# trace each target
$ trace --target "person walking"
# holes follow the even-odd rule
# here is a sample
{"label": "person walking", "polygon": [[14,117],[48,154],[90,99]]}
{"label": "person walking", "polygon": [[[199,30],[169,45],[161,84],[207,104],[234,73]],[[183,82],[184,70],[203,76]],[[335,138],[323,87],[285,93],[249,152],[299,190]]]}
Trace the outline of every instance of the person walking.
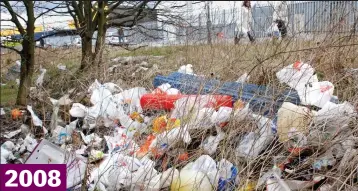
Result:
{"label": "person walking", "polygon": [[287,25],[286,27],[287,19],[287,2],[283,1],[276,6],[273,14],[273,20],[274,24],[276,24],[278,29],[280,33],[281,38],[283,39],[287,37]]}
{"label": "person walking", "polygon": [[124,41],[124,32],[122,27],[121,26],[118,30],[118,35],[119,43],[125,42]]}
{"label": "person walking", "polygon": [[235,44],[238,44],[242,37],[243,38],[246,34],[249,39],[251,43],[255,42],[255,38],[253,33],[252,30],[252,23],[251,2],[249,1],[244,1],[242,5],[241,14],[241,21],[237,27],[235,37]]}

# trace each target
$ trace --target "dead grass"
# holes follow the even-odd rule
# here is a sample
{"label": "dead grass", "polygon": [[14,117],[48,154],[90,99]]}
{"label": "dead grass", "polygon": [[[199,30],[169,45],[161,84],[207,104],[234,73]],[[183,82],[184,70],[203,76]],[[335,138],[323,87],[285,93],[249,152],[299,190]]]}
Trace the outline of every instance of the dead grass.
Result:
{"label": "dead grass", "polygon": [[[37,97],[37,101],[46,102],[49,111],[51,107],[47,97],[58,98],[66,93],[70,89],[75,89],[71,97],[84,104],[85,100],[81,93],[85,92],[90,84],[96,79],[102,82],[114,82],[123,87],[132,87],[141,86],[149,89],[153,88],[151,84],[154,76],[159,73],[165,75],[177,70],[181,65],[192,64],[195,73],[209,76],[213,73],[215,78],[224,81],[235,81],[246,71],[251,77],[249,83],[275,87],[283,89],[283,85],[278,83],[275,73],[281,68],[298,60],[311,63],[319,75],[320,80],[326,80],[332,82],[335,86],[335,93],[340,99],[349,101],[357,105],[358,98],[357,94],[358,88],[356,79],[346,74],[345,69],[358,68],[356,37],[349,39],[341,39],[337,37],[324,40],[320,38],[307,41],[290,39],[276,42],[268,41],[252,44],[244,44],[237,46],[226,44],[207,46],[200,45],[146,48],[131,52],[124,51],[118,48],[106,47],[103,60],[104,66],[102,71],[98,71],[94,68],[79,76],[74,76],[80,60],[80,49],[42,51],[38,49],[36,59],[36,69],[41,65],[48,69],[45,86],[45,95]],[[253,123],[244,122],[240,124],[230,123],[226,128],[230,138],[224,140],[219,144],[218,152],[211,156],[216,159],[226,158],[239,167],[239,175],[241,180],[251,179],[256,180],[260,177],[260,173],[264,172],[271,168],[273,164],[274,156],[283,156],[292,157],[285,147],[285,143],[274,141],[268,147],[258,158],[247,161],[234,156],[235,148],[235,139],[242,137],[243,133],[254,128]],[[318,145],[311,145],[315,152],[308,157],[308,162],[301,162],[305,159],[300,157],[293,157],[301,163],[295,167],[296,174],[285,174],[285,178],[302,178],[306,175],[312,178],[312,174],[325,174],[328,178],[325,182],[336,183],[337,187],[344,187],[350,190],[354,177],[350,175],[354,168],[347,169],[338,175],[337,169],[330,169],[318,173],[307,170],[318,155],[325,151],[325,148],[317,149]],[[159,70],[151,75],[146,77],[142,75],[131,77],[131,65],[112,76],[105,72],[107,68],[114,64],[111,59],[120,56],[165,56],[161,59],[147,61],[158,65]],[[197,141],[196,145],[177,145],[181,149],[190,149],[190,160],[195,159],[203,153],[202,149],[198,148],[198,143],[211,132],[197,132],[191,138]],[[12,54],[1,58],[2,65],[19,58]],[[65,72],[57,70],[56,65],[62,63],[70,69]],[[327,143],[326,147],[333,146],[333,141]]]}

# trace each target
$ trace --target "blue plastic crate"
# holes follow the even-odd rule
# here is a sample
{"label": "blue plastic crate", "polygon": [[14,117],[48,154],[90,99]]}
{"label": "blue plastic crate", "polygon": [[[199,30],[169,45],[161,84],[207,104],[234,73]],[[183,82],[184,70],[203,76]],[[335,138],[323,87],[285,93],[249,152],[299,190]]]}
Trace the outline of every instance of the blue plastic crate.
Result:
{"label": "blue plastic crate", "polygon": [[179,89],[182,93],[189,94],[215,94],[228,95],[232,96],[234,101],[240,99],[250,103],[250,107],[253,111],[268,114],[272,112],[275,114],[284,101],[290,102],[296,104],[300,104],[300,100],[296,91],[292,89],[286,89],[283,93],[279,94],[272,88],[253,84],[244,84],[236,82],[225,82],[223,83],[218,80],[212,79],[207,79],[198,76],[174,72],[167,76],[163,76],[159,75],[154,78],[153,84],[155,88],[165,83],[169,83],[173,88]]}

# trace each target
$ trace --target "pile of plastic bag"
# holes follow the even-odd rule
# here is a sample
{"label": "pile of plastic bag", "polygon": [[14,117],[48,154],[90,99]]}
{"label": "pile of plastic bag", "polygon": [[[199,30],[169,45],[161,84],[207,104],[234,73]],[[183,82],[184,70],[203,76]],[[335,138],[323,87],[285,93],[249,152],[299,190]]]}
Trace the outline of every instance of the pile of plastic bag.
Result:
{"label": "pile of plastic bag", "polygon": [[[329,101],[335,98],[333,84],[327,81],[319,82],[313,67],[307,63],[297,62],[277,72],[277,77],[282,84],[286,84],[298,92],[302,105],[296,105],[285,101],[274,118],[257,114],[249,109],[249,103],[238,100],[231,106],[217,106],[214,95],[180,96],[173,102],[174,107],[169,111],[147,111],[143,109],[141,99],[146,94],[166,96],[184,95],[178,89],[172,88],[170,84],[163,84],[154,90],[149,91],[142,87],[136,87],[124,90],[119,85],[112,83],[101,84],[97,79],[88,89],[91,106],[75,103],[66,95],[59,100],[51,99],[53,106],[51,122],[47,127],[34,112],[31,106],[27,107],[34,126],[40,129],[48,142],[35,140],[25,125],[10,137],[22,134],[26,136],[15,141],[7,141],[1,145],[1,165],[15,160],[25,153],[31,153],[36,145],[42,145],[38,154],[32,155],[20,163],[28,164],[35,161],[34,157],[43,156],[50,157],[45,149],[52,148],[58,152],[51,157],[62,156],[72,153],[71,161],[52,160],[54,162],[70,164],[73,161],[77,161],[78,167],[68,166],[68,189],[73,190],[84,186],[89,190],[112,191],[121,189],[136,190],[160,190],[166,188],[172,190],[252,190],[265,188],[269,191],[310,189],[331,190],[343,184],[338,184],[325,173],[334,167],[342,171],[351,160],[358,164],[356,144],[357,140],[350,125],[357,116],[357,112],[350,102],[335,103]],[[68,112],[74,120],[62,126],[63,121],[59,115],[59,106],[71,106]],[[192,65],[181,66],[179,72],[193,74]],[[249,78],[246,73],[240,81],[244,82]],[[85,185],[80,185],[84,177],[88,177]],[[41,157],[36,163],[49,160]],[[225,156],[221,149],[229,149]],[[255,165],[264,165],[259,171]],[[244,128],[244,124],[249,124],[249,128]],[[249,171],[253,171],[251,176],[247,175]],[[308,106],[316,106],[315,110]],[[91,167],[86,171],[86,165]]]}

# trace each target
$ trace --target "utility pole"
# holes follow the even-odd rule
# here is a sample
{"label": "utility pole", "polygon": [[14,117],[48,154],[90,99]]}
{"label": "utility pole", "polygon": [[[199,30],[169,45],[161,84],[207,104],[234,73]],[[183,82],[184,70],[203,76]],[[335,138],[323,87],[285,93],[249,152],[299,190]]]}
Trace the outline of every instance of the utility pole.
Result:
{"label": "utility pole", "polygon": [[211,45],[212,43],[212,37],[211,32],[212,26],[210,12],[210,1],[206,1],[207,17],[207,36],[208,44]]}

